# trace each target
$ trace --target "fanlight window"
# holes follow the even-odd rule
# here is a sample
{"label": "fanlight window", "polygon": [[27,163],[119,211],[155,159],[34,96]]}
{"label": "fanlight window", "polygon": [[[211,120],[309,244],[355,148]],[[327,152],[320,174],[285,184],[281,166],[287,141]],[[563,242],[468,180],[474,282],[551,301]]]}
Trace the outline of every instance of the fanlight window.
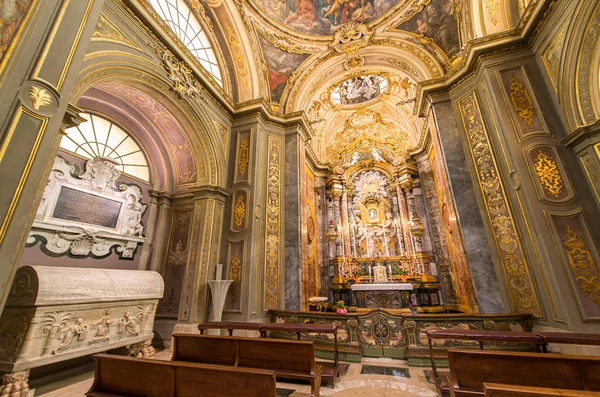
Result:
{"label": "fanlight window", "polygon": [[218,82],[222,86],[222,78],[220,69],[213,49],[210,42],[196,16],[184,0],[148,0],[152,6],[159,15],[169,26],[173,30],[183,43],[199,61],[201,64]]}
{"label": "fanlight window", "polygon": [[143,151],[134,139],[125,131],[115,124],[99,116],[86,113],[81,115],[89,121],[66,130],[67,134],[61,140],[60,147],[66,150],[91,160],[97,157],[108,157],[114,159],[118,163],[116,167],[125,173],[145,181],[149,181],[149,166]]}

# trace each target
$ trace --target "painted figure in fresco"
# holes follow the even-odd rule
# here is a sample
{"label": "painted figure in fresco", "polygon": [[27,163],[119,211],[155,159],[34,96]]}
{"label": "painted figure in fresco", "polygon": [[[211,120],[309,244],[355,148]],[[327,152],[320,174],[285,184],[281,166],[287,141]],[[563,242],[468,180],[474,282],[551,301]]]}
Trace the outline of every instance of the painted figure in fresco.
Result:
{"label": "painted figure in fresco", "polygon": [[316,13],[314,0],[301,0],[298,6],[293,13],[286,18],[283,24],[301,24],[308,28],[311,27],[316,20]]}
{"label": "painted figure in fresco", "polygon": [[442,0],[435,2],[430,2],[422,11],[409,21],[404,22],[396,28],[400,30],[406,30],[432,39],[447,55],[450,58],[457,53],[460,49],[458,34],[458,23],[454,16],[454,1],[450,0]]}
{"label": "painted figure in fresco", "polygon": [[0,0],[0,59],[1,59],[9,46],[24,15],[31,2],[30,0]]}

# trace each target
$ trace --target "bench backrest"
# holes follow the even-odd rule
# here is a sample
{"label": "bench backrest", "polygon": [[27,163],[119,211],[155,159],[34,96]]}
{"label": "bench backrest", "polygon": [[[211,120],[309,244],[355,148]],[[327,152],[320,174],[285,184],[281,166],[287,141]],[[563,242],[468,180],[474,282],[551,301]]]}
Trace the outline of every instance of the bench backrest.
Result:
{"label": "bench backrest", "polygon": [[147,397],[173,397],[175,377],[175,367],[168,362],[164,362],[145,360],[109,355],[100,354],[93,357],[96,359],[96,370],[94,383],[90,391],[117,395]]}
{"label": "bench backrest", "polygon": [[279,340],[273,339],[239,339],[239,366],[244,367],[271,369],[282,371],[291,371],[309,374],[314,374],[316,367],[313,342],[309,341]]}
{"label": "bench backrest", "polygon": [[316,368],[313,341],[305,341],[250,338],[187,334],[173,334],[174,340],[174,352],[173,361],[197,362],[255,368],[272,369],[282,371],[290,371],[314,374]]}
{"label": "bench backrest", "polygon": [[107,395],[145,397],[195,397],[199,395],[206,397],[276,397],[276,391],[275,372],[267,370],[219,367],[212,365],[155,360],[150,360],[100,354],[95,356],[96,360],[96,374],[93,387],[86,395],[93,396],[95,392]]}
{"label": "bench backrest", "polygon": [[172,361],[179,361],[236,366],[237,362],[238,348],[238,342],[234,338],[226,337],[215,337],[207,335],[201,335],[177,334],[173,334],[174,339],[173,356]]}
{"label": "bench backrest", "polygon": [[462,390],[473,390],[483,392],[483,383],[485,382],[540,387],[600,391],[600,374],[600,358],[588,356],[575,356],[551,354],[470,350],[449,350],[448,355],[452,381],[456,385]]}
{"label": "bench backrest", "polygon": [[484,383],[485,397],[553,397],[598,397],[599,393],[595,392],[578,390],[551,388],[511,385],[488,383]]}

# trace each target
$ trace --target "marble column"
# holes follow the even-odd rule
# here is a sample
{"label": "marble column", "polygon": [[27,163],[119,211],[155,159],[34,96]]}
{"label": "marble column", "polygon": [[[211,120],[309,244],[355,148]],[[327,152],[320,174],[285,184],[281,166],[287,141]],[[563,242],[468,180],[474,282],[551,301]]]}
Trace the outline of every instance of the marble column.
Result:
{"label": "marble column", "polygon": [[352,257],[351,250],[350,230],[349,213],[348,215],[349,207],[347,190],[345,188],[342,192],[340,205],[341,215],[341,220],[342,230],[341,230],[343,242],[343,255],[348,258]]}
{"label": "marble column", "polygon": [[285,310],[301,310],[301,271],[302,261],[301,214],[302,210],[301,205],[301,187],[304,183],[300,170],[305,166],[303,158],[304,143],[300,134],[291,132],[285,136],[285,188],[284,192],[285,198],[284,226],[285,236],[285,257],[283,274],[285,282],[284,299]]}
{"label": "marble column", "polygon": [[341,228],[341,205],[340,201],[343,194],[339,191],[332,191],[331,196],[333,204],[334,224],[339,235],[336,244],[336,257],[340,257],[344,255],[342,248],[343,234]]}
{"label": "marble column", "polygon": [[156,243],[167,241],[171,217],[171,195],[169,192],[150,190],[151,204],[151,211],[150,216],[151,222],[148,226],[148,230],[151,230],[151,238],[148,243],[144,244],[144,249],[140,261],[140,266],[144,266],[144,269],[156,271],[162,274],[164,263],[164,254],[167,247],[166,243]]}
{"label": "marble column", "polygon": [[2,58],[3,69],[0,78],[0,117],[3,123],[0,129],[0,167],[3,184],[0,193],[0,312],[4,306],[28,232],[31,227],[52,164],[57,152],[61,126],[63,126],[72,90],[78,79],[84,57],[104,2],[100,0],[82,0],[77,2],[65,0],[46,0],[35,2],[29,2],[21,26],[13,26],[18,31],[8,43],[8,31],[4,40],[8,47]]}
{"label": "marble column", "polygon": [[450,101],[441,98],[433,102],[432,107],[436,128],[432,133],[437,133],[441,148],[448,172],[448,179],[456,205],[458,222],[462,230],[465,251],[473,278],[480,311],[484,313],[499,313],[504,311],[504,298],[494,264],[489,244],[476,197],[476,193],[471,180],[464,151],[462,145],[458,126]]}
{"label": "marble column", "polygon": [[398,183],[395,187],[398,200],[400,218],[402,234],[403,236],[404,252],[406,256],[412,256],[413,253],[411,241],[410,226],[410,221],[407,204],[402,187]]}

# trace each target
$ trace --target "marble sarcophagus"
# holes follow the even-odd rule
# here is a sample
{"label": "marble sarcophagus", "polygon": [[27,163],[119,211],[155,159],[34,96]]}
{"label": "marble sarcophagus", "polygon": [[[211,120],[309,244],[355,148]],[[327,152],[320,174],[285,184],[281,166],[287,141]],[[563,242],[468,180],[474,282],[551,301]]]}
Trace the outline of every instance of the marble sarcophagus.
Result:
{"label": "marble sarcophagus", "polygon": [[153,350],[150,345],[153,335],[153,322],[158,301],[163,295],[163,279],[157,272],[122,270],[71,268],[43,266],[25,266],[18,270],[12,285],[5,308],[0,319],[0,373],[4,374],[0,392],[22,392],[14,395],[26,396],[29,369],[128,345],[131,355],[146,356]]}

